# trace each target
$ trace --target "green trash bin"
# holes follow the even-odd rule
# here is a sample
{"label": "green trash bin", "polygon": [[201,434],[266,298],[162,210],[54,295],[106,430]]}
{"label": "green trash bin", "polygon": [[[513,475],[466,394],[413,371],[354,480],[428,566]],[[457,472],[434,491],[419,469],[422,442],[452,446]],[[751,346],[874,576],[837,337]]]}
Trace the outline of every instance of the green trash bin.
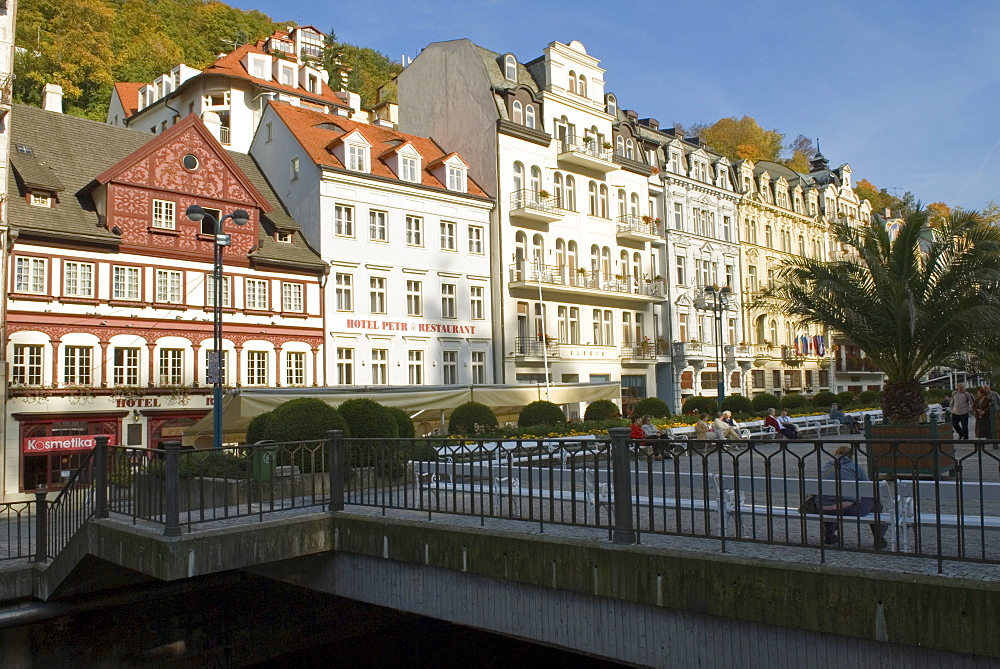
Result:
{"label": "green trash bin", "polygon": [[270,440],[262,440],[253,445],[252,462],[252,472],[254,480],[262,482],[270,481],[274,478],[278,448],[275,441]]}

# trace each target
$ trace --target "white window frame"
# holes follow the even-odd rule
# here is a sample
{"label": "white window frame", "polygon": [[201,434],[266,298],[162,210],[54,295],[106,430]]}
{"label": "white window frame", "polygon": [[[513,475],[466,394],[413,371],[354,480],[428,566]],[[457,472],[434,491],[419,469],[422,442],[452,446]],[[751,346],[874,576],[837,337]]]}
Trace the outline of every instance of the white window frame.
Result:
{"label": "white window frame", "polygon": [[14,292],[21,293],[44,294],[46,290],[47,280],[47,259],[20,256],[15,258],[15,281]]}
{"label": "white window frame", "polygon": [[184,349],[176,348],[160,348],[158,356],[158,373],[159,385],[166,385],[179,386],[184,384]]}
{"label": "white window frame", "polygon": [[[214,308],[215,304],[215,283],[213,274],[205,274],[205,302],[206,306]],[[231,288],[232,284],[230,276],[222,276],[223,287],[222,288],[223,292],[221,304],[221,308],[230,308],[232,303],[231,296],[232,293]]]}
{"label": "white window frame", "polygon": [[183,275],[181,271],[173,270],[158,269],[156,272],[156,303],[178,304],[183,302]]}
{"label": "white window frame", "polygon": [[361,172],[368,172],[368,147],[361,144],[347,143],[345,147],[346,168],[350,170]]}
{"label": "white window frame", "polygon": [[454,385],[458,383],[458,350],[451,349],[442,351],[442,383],[448,385]]}
{"label": "white window frame", "polygon": [[269,351],[263,350],[251,350],[247,352],[246,362],[247,366],[245,379],[248,386],[266,386],[269,382]]}
{"label": "white window frame", "polygon": [[353,312],[353,274],[339,273],[335,273],[335,292],[336,310],[340,312]]}
{"label": "white window frame", "polygon": [[466,191],[466,171],[464,167],[460,166],[453,166],[449,165],[447,168],[447,179],[448,189],[453,191],[465,193]]}
{"label": "white window frame", "polygon": [[245,281],[245,304],[247,310],[262,311],[266,311],[270,310],[269,281],[262,279],[253,279],[247,278]]}
{"label": "white window frame", "polygon": [[420,183],[419,174],[419,167],[420,159],[414,156],[399,155],[400,167],[400,179],[412,183]]}
{"label": "white window frame", "polygon": [[388,242],[387,235],[387,224],[388,214],[386,211],[374,210],[369,210],[369,241],[382,242]]}
{"label": "white window frame", "polygon": [[282,282],[282,311],[289,312],[300,313],[304,311],[304,285],[296,282]]}
{"label": "white window frame", "polygon": [[485,320],[485,287],[472,285],[470,288],[470,318],[473,320]]}
{"label": "white window frame", "polygon": [[370,286],[370,310],[372,314],[387,314],[387,309],[386,289],[387,281],[386,277],[378,276],[371,276],[369,284]]}
{"label": "white window frame", "polygon": [[424,357],[424,351],[420,349],[411,349],[407,351],[408,367],[408,381],[409,385],[423,385],[424,373],[423,363]]}
{"label": "white window frame", "polygon": [[51,208],[53,199],[50,193],[46,192],[31,191],[29,194],[29,205],[42,208]]}
{"label": "white window frame", "polygon": [[469,253],[475,255],[484,255],[484,245],[483,241],[484,237],[484,228],[481,226],[470,225],[468,228],[468,233]]}
{"label": "white window frame", "polygon": [[285,360],[285,386],[304,386],[307,384],[306,379],[306,353],[301,351],[286,351]]}
{"label": "white window frame", "polygon": [[350,205],[335,203],[334,208],[334,235],[340,237],[354,238],[354,207]]}
{"label": "white window frame", "polygon": [[337,371],[337,381],[338,385],[354,385],[354,348],[348,347],[337,347],[336,351],[337,359],[336,365]]}
{"label": "white window frame", "polygon": [[445,283],[441,285],[441,317],[444,319],[457,319],[457,284]]}
{"label": "white window frame", "polygon": [[140,384],[140,368],[141,352],[139,347],[115,347],[112,352],[112,375],[113,385],[117,387],[124,386],[135,386]]}
{"label": "white window frame", "polygon": [[406,280],[406,293],[407,315],[413,317],[419,317],[423,315],[422,304],[422,282],[414,280]]}
{"label": "white window frame", "polygon": [[68,260],[63,262],[63,273],[64,277],[63,294],[68,297],[90,298],[94,297],[94,264]]}
{"label": "white window frame", "polygon": [[405,221],[406,246],[423,247],[423,218],[411,215],[406,215]]}
{"label": "white window frame", "polygon": [[371,359],[372,381],[372,385],[386,385],[388,382],[388,349],[384,348],[373,348],[371,351]]}
{"label": "white window frame", "polygon": [[440,249],[446,251],[457,251],[457,224],[449,221],[440,221]]}
{"label": "white window frame", "polygon": [[43,384],[44,358],[44,349],[42,345],[34,344],[14,344],[11,365],[11,382],[16,385],[25,386],[38,386]]}
{"label": "white window frame", "polygon": [[88,386],[92,384],[93,376],[93,346],[67,345],[63,347],[63,370],[62,381],[64,385],[71,385]]}
{"label": "white window frame", "polygon": [[176,206],[174,202],[169,200],[153,199],[152,204],[152,219],[151,226],[156,229],[171,230],[176,230]]}
{"label": "white window frame", "polygon": [[141,299],[141,283],[142,271],[140,267],[124,266],[114,266],[112,270],[112,300],[120,300],[137,301]]}
{"label": "white window frame", "polygon": [[470,354],[471,384],[486,384],[486,351],[472,351]]}

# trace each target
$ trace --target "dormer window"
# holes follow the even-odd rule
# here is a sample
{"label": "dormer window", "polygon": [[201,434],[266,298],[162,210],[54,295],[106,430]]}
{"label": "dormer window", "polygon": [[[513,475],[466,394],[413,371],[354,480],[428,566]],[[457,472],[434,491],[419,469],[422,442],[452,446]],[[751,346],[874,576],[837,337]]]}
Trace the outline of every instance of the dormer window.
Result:
{"label": "dormer window", "polygon": [[46,208],[51,208],[53,200],[52,194],[48,192],[36,191],[29,192],[29,204],[32,206]]}
{"label": "dormer window", "polygon": [[288,232],[276,232],[275,238],[277,242],[282,243],[290,244],[292,240],[292,233]]}
{"label": "dormer window", "polygon": [[630,160],[634,160],[634,145],[632,139],[627,139],[625,143],[625,157]]}
{"label": "dormer window", "polygon": [[280,83],[286,86],[293,87],[295,82],[294,68],[288,66],[282,65],[280,69]]}
{"label": "dormer window", "polygon": [[523,124],[523,104],[519,101],[515,100],[512,104],[512,122],[519,124]]}
{"label": "dormer window", "polygon": [[535,109],[533,105],[527,104],[525,107],[525,126],[531,129],[536,129],[536,124]]}
{"label": "dormer window", "polygon": [[419,162],[418,158],[411,156],[400,156],[400,177],[402,180],[415,183],[419,182]]}
{"label": "dormer window", "polygon": [[615,97],[612,95],[608,95],[606,103],[606,111],[609,115],[616,116],[617,114],[617,106]]}
{"label": "dormer window", "polygon": [[514,56],[508,54],[505,58],[505,75],[506,79],[513,82],[517,82],[517,75],[516,60]]}
{"label": "dormer window", "polygon": [[367,156],[368,154],[367,147],[359,145],[347,145],[347,168],[356,171],[367,172]]}
{"label": "dormer window", "polygon": [[447,183],[448,189],[459,192],[466,192],[466,171],[464,166],[451,165],[447,167]]}

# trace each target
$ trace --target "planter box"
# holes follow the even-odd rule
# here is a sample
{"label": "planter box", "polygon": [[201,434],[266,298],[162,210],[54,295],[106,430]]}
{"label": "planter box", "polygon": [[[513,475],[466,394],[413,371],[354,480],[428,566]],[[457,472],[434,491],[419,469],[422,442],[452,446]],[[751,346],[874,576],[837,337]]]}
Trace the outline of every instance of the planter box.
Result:
{"label": "planter box", "polygon": [[[930,442],[939,438],[939,425],[935,422],[921,424],[895,424],[867,425],[865,435],[868,442],[868,472],[873,481],[882,478],[912,478],[916,469],[916,476],[938,477],[943,475],[954,474],[956,462],[954,455],[954,445],[950,443]],[[887,443],[878,441],[879,437],[886,439],[905,439],[914,438],[912,442]]]}

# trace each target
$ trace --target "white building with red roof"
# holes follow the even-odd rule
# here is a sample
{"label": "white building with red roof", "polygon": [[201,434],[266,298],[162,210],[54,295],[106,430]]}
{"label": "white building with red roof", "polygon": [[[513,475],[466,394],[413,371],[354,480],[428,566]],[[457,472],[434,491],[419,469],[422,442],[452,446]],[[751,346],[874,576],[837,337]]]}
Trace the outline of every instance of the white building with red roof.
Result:
{"label": "white building with red roof", "polygon": [[336,385],[464,385],[494,382],[492,301],[490,265],[492,199],[469,177],[467,166],[460,155],[443,150],[434,140],[274,101],[266,109],[249,153],[300,224],[305,238],[331,266],[325,301],[328,380]]}
{"label": "white building with red roof", "polygon": [[219,58],[202,71],[181,63],[149,83],[121,82],[114,86],[106,122],[113,125],[138,129],[156,134],[162,132],[189,114],[198,114],[222,145],[232,150],[247,152],[267,101],[276,100],[326,113],[355,118],[368,118],[361,110],[359,96],[346,91],[334,91],[329,84],[329,74],[317,64],[321,56],[324,35],[309,25],[276,32],[267,39],[252,45],[246,44]]}

